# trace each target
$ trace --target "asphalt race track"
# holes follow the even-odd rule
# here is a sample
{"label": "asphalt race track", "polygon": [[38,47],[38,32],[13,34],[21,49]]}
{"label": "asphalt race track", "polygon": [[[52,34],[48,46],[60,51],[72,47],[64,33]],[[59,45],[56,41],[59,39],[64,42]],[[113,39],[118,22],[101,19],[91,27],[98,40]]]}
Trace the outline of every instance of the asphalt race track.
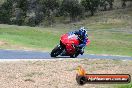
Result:
{"label": "asphalt race track", "polygon": [[[70,57],[63,57],[61,56],[56,58],[52,58],[50,57],[50,53],[46,52],[33,51],[29,51],[17,50],[2,50],[1,48],[0,53],[0,59],[55,59],[62,58],[66,59]],[[90,59],[127,59],[132,60],[132,57],[126,56],[116,56],[102,55],[87,54],[83,54],[85,55],[80,55],[76,58],[80,58],[81,60],[81,58]]]}

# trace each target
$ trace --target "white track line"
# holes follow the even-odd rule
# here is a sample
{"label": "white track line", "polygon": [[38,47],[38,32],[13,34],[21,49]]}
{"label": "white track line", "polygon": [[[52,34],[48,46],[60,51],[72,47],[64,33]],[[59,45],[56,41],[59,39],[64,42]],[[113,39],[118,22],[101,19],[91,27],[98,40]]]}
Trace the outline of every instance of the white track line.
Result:
{"label": "white track line", "polygon": [[[69,59],[63,58],[56,58],[54,59],[0,59],[0,62],[8,62],[21,61],[54,61],[59,60],[57,61],[62,60],[72,60],[74,59],[72,58],[67,58]],[[77,58],[75,59],[74,60],[82,60]]]}
{"label": "white track line", "polygon": [[103,54],[89,54],[87,55],[91,55],[102,56],[111,56],[124,57],[132,57],[130,56],[117,55],[113,55]]}

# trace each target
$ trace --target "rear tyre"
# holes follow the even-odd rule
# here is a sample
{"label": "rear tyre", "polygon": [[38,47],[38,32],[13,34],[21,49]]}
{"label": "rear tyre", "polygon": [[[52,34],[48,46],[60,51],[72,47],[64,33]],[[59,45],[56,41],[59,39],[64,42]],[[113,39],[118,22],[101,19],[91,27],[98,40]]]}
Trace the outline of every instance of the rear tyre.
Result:
{"label": "rear tyre", "polygon": [[76,50],[74,54],[69,57],[73,58],[76,58],[80,53],[80,48],[79,47],[75,47]]}
{"label": "rear tyre", "polygon": [[79,54],[80,53],[76,53],[72,55],[71,54],[70,58],[76,58]]}
{"label": "rear tyre", "polygon": [[58,45],[52,50],[50,55],[52,56],[50,57],[55,57],[61,54],[63,50],[61,46],[59,45]]}

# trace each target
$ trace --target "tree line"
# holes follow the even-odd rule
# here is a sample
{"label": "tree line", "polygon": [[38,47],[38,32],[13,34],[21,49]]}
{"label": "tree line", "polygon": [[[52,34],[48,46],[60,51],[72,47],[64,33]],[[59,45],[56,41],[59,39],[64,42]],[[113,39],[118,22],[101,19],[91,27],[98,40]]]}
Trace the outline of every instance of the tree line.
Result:
{"label": "tree line", "polygon": [[[55,21],[57,17],[65,17],[63,18],[69,17],[71,22],[77,21],[81,19],[86,17],[87,16],[93,16],[99,8],[103,8],[104,11],[113,9],[113,6],[114,0],[7,0],[1,5],[0,6],[0,23],[9,24],[23,25],[34,26],[38,25],[42,22],[43,22],[47,25],[51,25],[56,22]],[[122,0],[123,2],[122,6],[124,7],[127,5],[125,4],[127,0]]]}

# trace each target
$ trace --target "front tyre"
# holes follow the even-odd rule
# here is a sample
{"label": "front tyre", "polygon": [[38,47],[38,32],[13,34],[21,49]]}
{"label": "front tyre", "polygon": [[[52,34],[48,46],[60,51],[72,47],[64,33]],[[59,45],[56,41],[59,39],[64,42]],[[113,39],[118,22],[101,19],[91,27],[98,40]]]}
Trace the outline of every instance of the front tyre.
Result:
{"label": "front tyre", "polygon": [[50,55],[52,56],[50,57],[55,57],[61,54],[63,50],[61,46],[59,45],[58,45],[52,50]]}

